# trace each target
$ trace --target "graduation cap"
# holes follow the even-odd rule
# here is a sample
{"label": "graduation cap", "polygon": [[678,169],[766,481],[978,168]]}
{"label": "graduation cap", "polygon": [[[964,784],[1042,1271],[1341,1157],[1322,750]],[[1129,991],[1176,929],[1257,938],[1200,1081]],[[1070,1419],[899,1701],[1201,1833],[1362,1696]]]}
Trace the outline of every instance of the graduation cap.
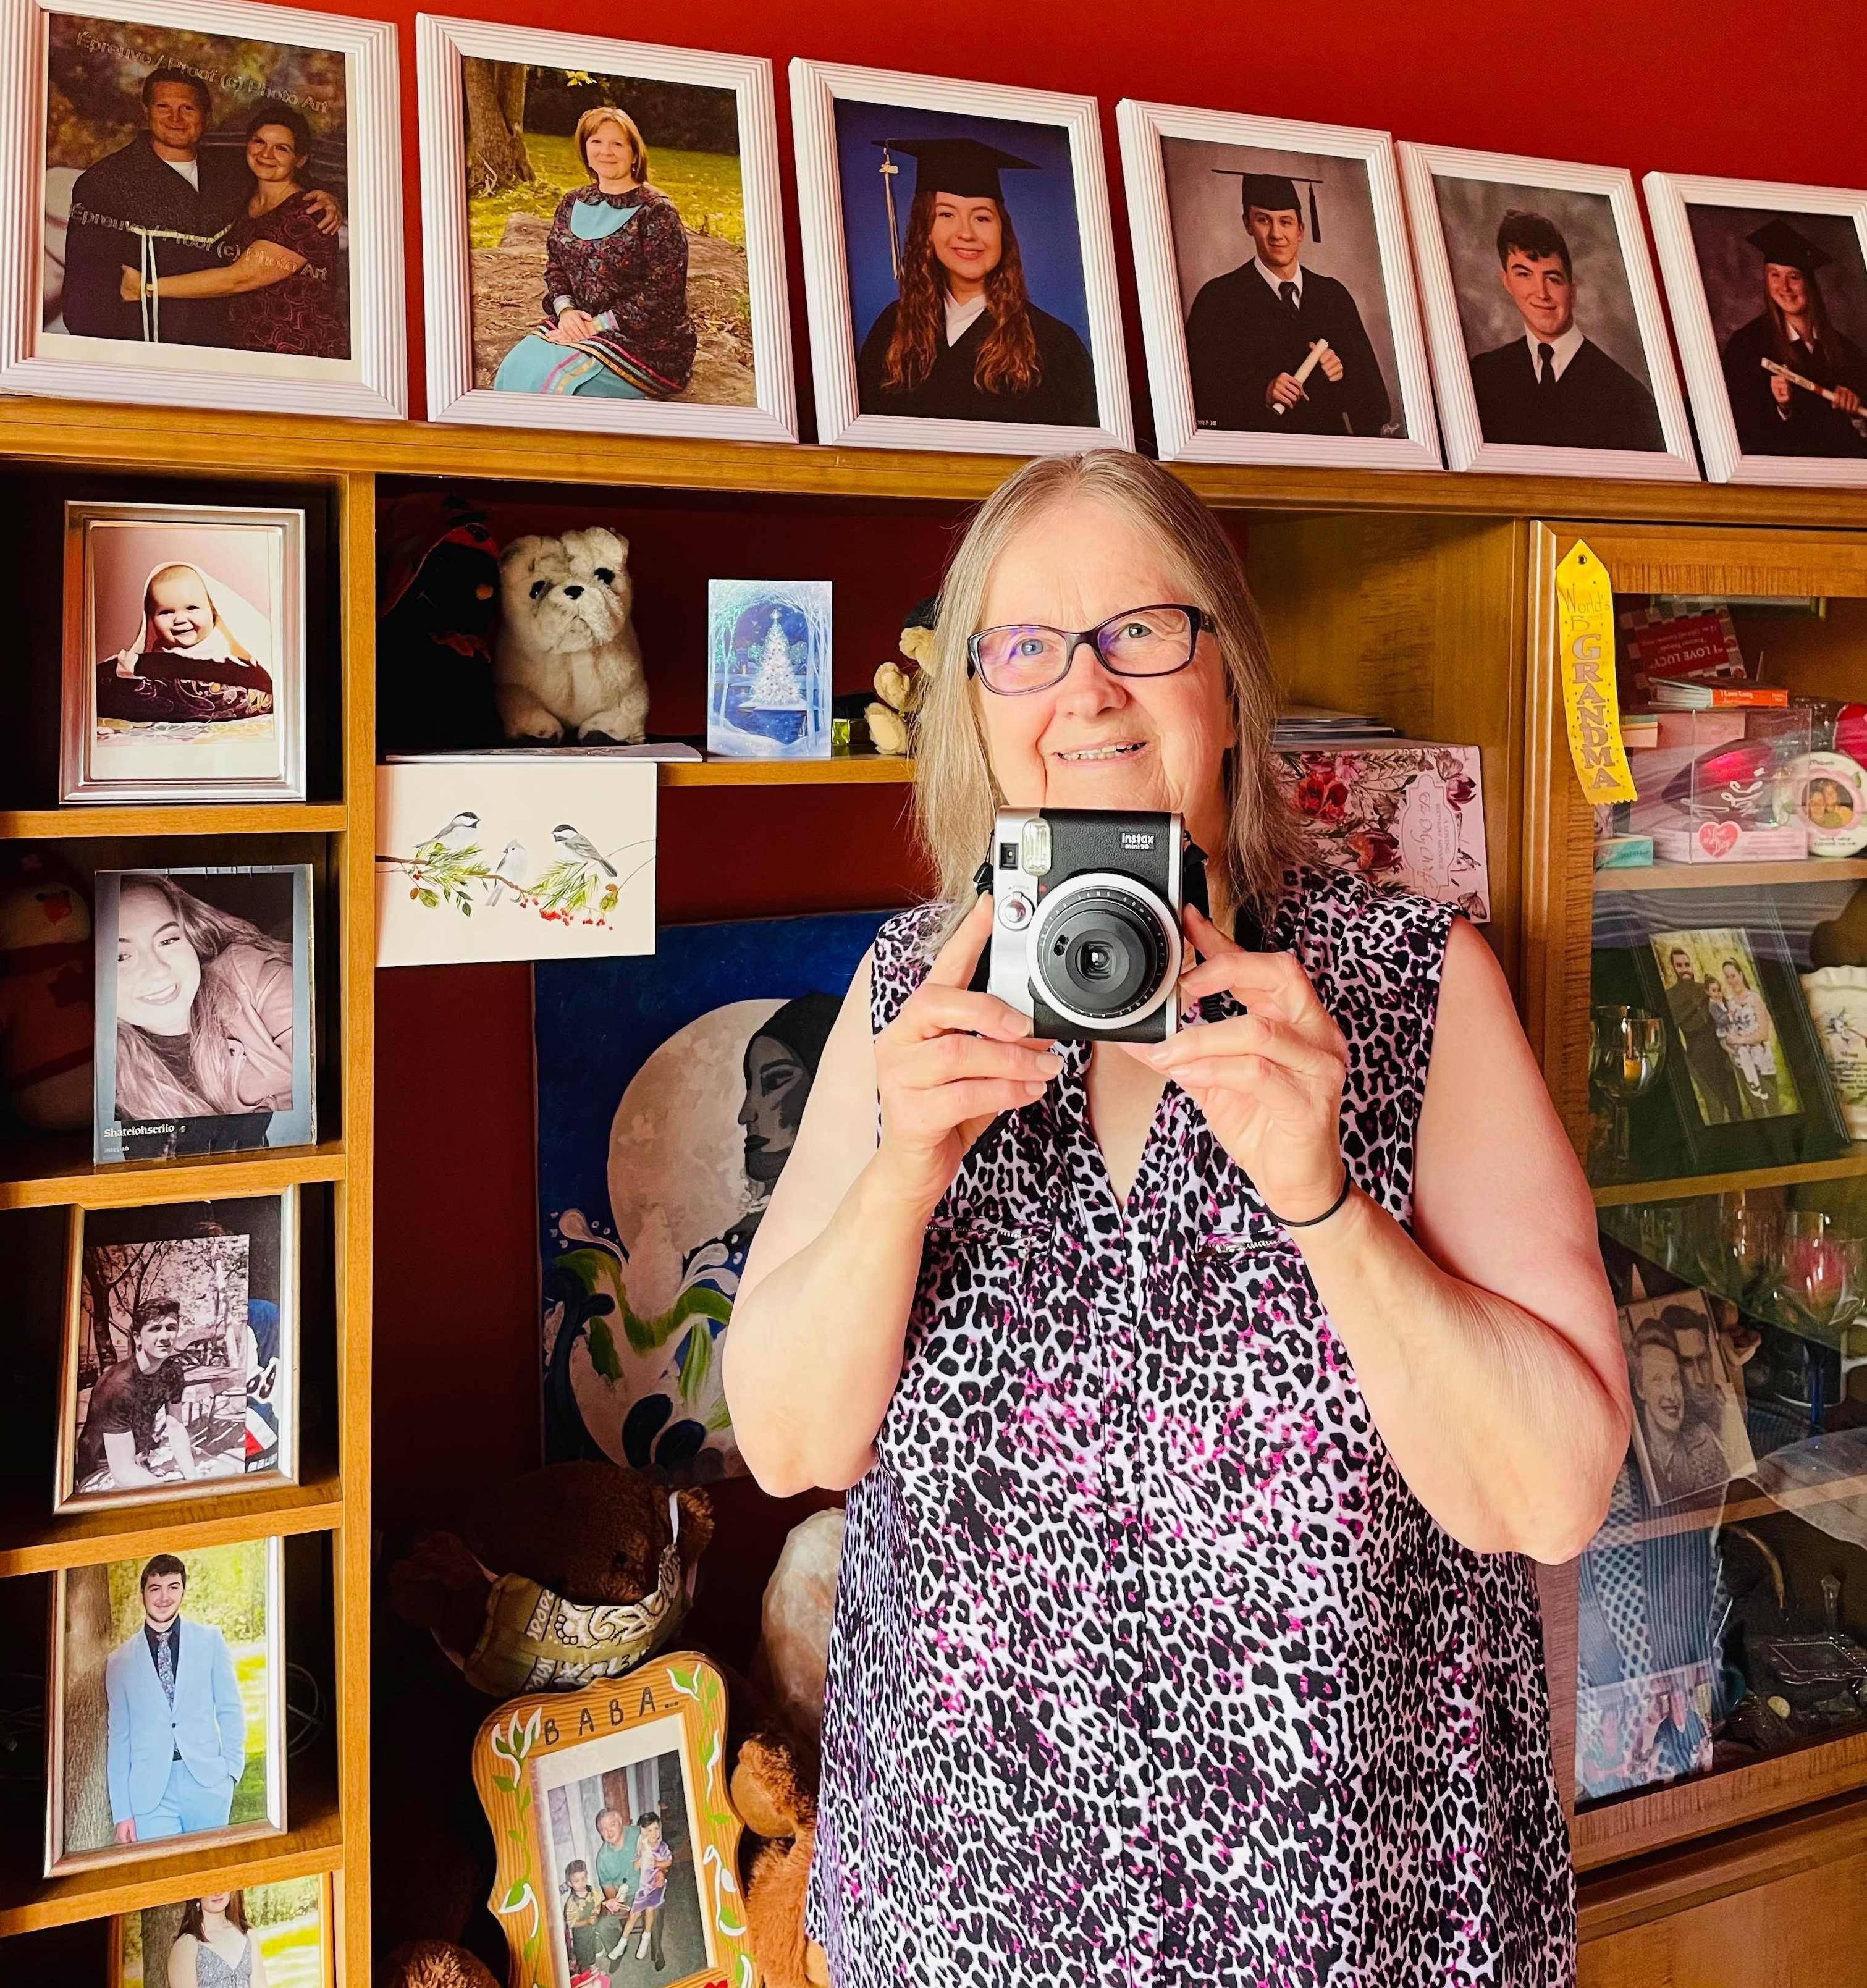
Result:
{"label": "graduation cap", "polygon": [[1037,170],[1033,163],[983,142],[968,138],[931,139],[887,139],[872,141],[885,153],[900,152],[916,160],[916,190],[945,192],[962,198],[989,198],[1003,204],[1000,172],[1010,170]]}
{"label": "graduation cap", "polygon": [[1760,252],[1766,262],[1795,268],[1806,274],[1812,273],[1832,259],[1790,222],[1777,216],[1747,236],[1747,242]]}
{"label": "graduation cap", "polygon": [[1295,186],[1300,183],[1308,188],[1309,233],[1312,241],[1319,245],[1322,240],[1315,188],[1323,182],[1320,179],[1301,176],[1245,171],[1236,169],[1213,168],[1217,175],[1240,178],[1242,208],[1246,215],[1253,205],[1272,212],[1284,211],[1302,212]]}

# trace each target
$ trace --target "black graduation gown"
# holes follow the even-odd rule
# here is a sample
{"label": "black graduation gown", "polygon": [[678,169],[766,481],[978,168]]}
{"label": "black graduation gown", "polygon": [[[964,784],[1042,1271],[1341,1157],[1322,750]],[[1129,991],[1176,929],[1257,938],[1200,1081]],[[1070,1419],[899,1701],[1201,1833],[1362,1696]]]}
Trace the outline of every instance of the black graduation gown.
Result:
{"label": "black graduation gown", "polygon": [[885,390],[881,383],[898,306],[892,303],[880,315],[862,343],[857,363],[858,404],[863,414],[1086,427],[1101,425],[1091,362],[1082,341],[1071,327],[1033,306],[1029,309],[1040,362],[1039,377],[1026,393],[986,393],[974,383],[977,356],[992,327],[989,315],[982,313],[953,345],[940,341],[933,370],[918,387],[909,391]]}
{"label": "black graduation gown", "polygon": [[[178,275],[220,265],[215,245],[220,235],[244,209],[253,184],[241,149],[203,147],[197,154],[198,191],[154,152],[145,134],[86,170],[73,185],[63,309],[66,329],[74,334],[140,342],[144,337],[142,306],[121,300],[122,269],[142,268],[143,231],[151,231],[157,275]],[[230,347],[225,299],[161,299],[159,329],[161,343]]]}
{"label": "black graduation gown", "polygon": [[1473,358],[1470,367],[1483,438],[1487,443],[1659,451],[1666,446],[1654,399],[1647,387],[1585,337],[1546,398],[1537,380],[1535,360],[1524,336]]}
{"label": "black graduation gown", "polygon": [[[1202,285],[1188,315],[1187,343],[1196,416],[1200,428],[1284,433],[1378,435],[1390,417],[1390,402],[1383,377],[1351,292],[1340,282],[1313,271],[1304,271],[1300,311],[1293,313],[1270,287],[1255,262],[1248,262]],[[1266,389],[1280,372],[1294,374],[1317,338],[1325,339],[1343,363],[1344,377],[1331,384],[1318,366],[1304,383],[1307,397],[1280,418],[1265,401]]]}
{"label": "black graduation gown", "polygon": [[[1857,434],[1850,420],[1813,393],[1792,387],[1787,406],[1778,406],[1761,361],[1777,356],[1773,327],[1767,311],[1733,333],[1723,350],[1723,372],[1740,448],[1747,454],[1822,457],[1867,456],[1867,439]],[[1848,387],[1867,401],[1867,358],[1850,340],[1832,330],[1815,351],[1795,343],[1786,364],[1825,387]]]}

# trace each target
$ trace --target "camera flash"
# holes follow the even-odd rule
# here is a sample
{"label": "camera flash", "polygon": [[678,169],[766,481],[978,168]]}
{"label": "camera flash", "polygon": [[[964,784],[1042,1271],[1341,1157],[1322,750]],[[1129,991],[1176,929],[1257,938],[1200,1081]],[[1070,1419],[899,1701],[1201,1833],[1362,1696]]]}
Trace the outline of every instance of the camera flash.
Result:
{"label": "camera flash", "polygon": [[1051,827],[1049,822],[1040,816],[1027,820],[1023,826],[1021,867],[1026,874],[1036,878],[1047,875],[1053,864]]}

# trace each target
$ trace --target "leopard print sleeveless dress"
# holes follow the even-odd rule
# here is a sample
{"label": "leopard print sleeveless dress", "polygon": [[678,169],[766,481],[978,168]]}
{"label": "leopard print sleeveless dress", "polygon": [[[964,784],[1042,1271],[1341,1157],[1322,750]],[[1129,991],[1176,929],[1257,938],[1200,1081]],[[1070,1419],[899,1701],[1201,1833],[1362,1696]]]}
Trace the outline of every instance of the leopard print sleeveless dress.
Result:
{"label": "leopard print sleeveless dress", "polygon": [[[1528,1563],[1463,1549],[1426,1514],[1393,1466],[1294,1245],[1176,1086],[1162,1097],[1125,1210],[1118,1204],[1087,1116],[1086,1048],[1074,1045],[1044,1100],[1000,1121],[976,1144],[928,1229],[902,1371],[868,1476],[851,1492],[829,1664],[822,1798],[808,1913],[838,1988],[1558,1988],[1574,1969],[1573,1882],[1551,1767],[1537,1601]],[[1297,952],[1350,1045],[1342,1148],[1358,1186],[1404,1222],[1449,913],[1441,906],[1306,871],[1274,916],[1267,943]],[[926,908],[885,925],[874,951],[873,1021],[884,1026],[924,975]]]}

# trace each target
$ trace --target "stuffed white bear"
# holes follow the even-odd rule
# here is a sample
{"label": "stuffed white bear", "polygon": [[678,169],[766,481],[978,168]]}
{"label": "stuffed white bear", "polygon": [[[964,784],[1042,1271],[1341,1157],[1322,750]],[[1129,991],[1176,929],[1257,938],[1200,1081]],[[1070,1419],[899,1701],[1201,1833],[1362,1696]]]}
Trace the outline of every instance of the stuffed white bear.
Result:
{"label": "stuffed white bear", "polygon": [[570,732],[583,744],[634,743],[644,739],[649,698],[631,617],[632,590],[627,568],[627,542],[607,528],[589,526],[556,537],[525,536],[506,546],[500,560],[503,613],[495,651],[495,696],[503,730],[509,740],[555,742]]}

